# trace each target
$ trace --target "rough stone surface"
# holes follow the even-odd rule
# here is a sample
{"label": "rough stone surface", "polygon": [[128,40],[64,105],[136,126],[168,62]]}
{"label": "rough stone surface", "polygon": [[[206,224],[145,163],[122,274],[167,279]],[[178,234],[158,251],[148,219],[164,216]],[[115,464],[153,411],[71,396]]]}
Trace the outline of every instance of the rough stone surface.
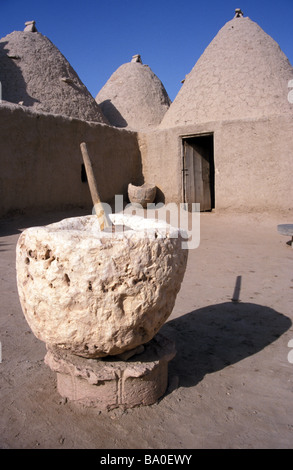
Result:
{"label": "rough stone surface", "polygon": [[132,357],[130,361],[125,361],[113,358],[103,360],[82,358],[56,348],[49,349],[45,357],[45,362],[57,375],[57,389],[61,396],[82,405],[95,407],[102,410],[115,408],[119,406],[127,408],[139,405],[149,405],[154,403],[165,393],[168,383],[168,362],[175,357],[175,344],[159,333],[146,346],[143,353]]}
{"label": "rough stone surface", "polygon": [[179,231],[162,222],[144,219],[140,217],[117,214],[111,217],[118,224],[123,224],[133,229],[123,232],[113,233],[99,231],[98,221],[95,216],[76,217],[43,227],[32,227],[22,232],[17,245],[17,281],[20,300],[25,317],[35,336],[50,346],[58,346],[78,355],[92,358],[118,354],[151,340],[172,312],[176,297],[183,279],[187,261],[187,251],[181,248],[182,239]]}
{"label": "rough stone surface", "polygon": [[264,32],[262,28],[247,17],[238,17],[225,24],[204,52],[186,78],[182,87],[163,119],[160,127],[164,128],[180,125],[245,118],[258,118],[281,114],[293,114],[293,107],[288,101],[288,81],[293,78],[293,69],[289,61],[274,39]]}
{"label": "rough stone surface", "polygon": [[[3,100],[14,103],[21,103],[35,110],[55,114],[59,114],[79,119],[104,123],[108,122],[98,105],[69,63],[55,45],[45,36],[38,32],[33,34],[29,31],[15,31],[0,40],[0,80],[2,84],[2,96]],[[70,83],[61,81],[62,77],[70,78]]]}
{"label": "rough stone surface", "polygon": [[117,127],[128,127],[136,130],[141,129],[147,129],[153,127],[158,126],[169,107],[171,102],[165,89],[162,83],[159,79],[152,71],[149,66],[138,62],[130,62],[120,66],[112,75],[96,97],[96,101],[111,124]]}

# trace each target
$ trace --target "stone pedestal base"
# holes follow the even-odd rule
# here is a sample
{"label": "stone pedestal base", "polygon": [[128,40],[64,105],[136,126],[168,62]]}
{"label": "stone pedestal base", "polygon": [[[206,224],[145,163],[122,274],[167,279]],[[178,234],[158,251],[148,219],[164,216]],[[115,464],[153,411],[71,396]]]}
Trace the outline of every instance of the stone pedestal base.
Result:
{"label": "stone pedestal base", "polygon": [[[121,360],[122,355],[118,357],[111,356],[101,359],[88,359],[74,355],[60,349],[49,349],[45,357],[45,362],[53,371],[57,372],[57,389],[61,396],[69,400],[87,406],[95,407],[101,410],[106,410],[121,406],[125,408],[129,408],[140,405],[150,405],[154,403],[165,393],[168,383],[168,362],[176,355],[175,344],[159,333],[150,342],[145,345],[142,354],[136,354],[127,360]],[[130,356],[129,351],[125,356]]]}

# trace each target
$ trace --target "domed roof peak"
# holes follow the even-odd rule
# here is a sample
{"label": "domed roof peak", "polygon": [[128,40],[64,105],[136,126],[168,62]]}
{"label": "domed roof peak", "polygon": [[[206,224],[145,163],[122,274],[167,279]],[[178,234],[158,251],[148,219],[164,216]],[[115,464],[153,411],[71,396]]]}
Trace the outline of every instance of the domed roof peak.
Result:
{"label": "domed roof peak", "polygon": [[169,107],[171,102],[165,89],[162,83],[159,79],[152,71],[148,65],[143,64],[140,54],[137,54],[133,56],[131,61],[120,66],[112,75],[96,97],[96,101],[111,124],[117,127],[128,127],[136,130],[158,126]]}
{"label": "domed roof peak", "polygon": [[59,50],[48,38],[37,31],[34,21],[26,22],[25,31],[15,31],[0,40],[0,80],[2,84],[2,98],[6,101],[30,107],[37,111],[63,115],[84,120],[108,123],[96,102],[69,63]]}
{"label": "domed roof peak", "polygon": [[224,25],[199,59],[192,70],[187,76],[181,89],[162,121],[160,127],[166,127],[221,120],[249,118],[258,118],[274,114],[293,113],[293,108],[288,101],[288,81],[293,78],[293,69],[289,61],[276,42],[259,26],[248,17],[244,17],[242,11],[237,9],[234,18]]}

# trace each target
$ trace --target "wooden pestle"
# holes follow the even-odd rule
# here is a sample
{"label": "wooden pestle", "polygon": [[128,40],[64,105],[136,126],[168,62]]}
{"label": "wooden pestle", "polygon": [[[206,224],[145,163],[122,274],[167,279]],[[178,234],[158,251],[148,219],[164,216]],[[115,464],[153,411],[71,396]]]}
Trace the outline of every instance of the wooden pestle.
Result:
{"label": "wooden pestle", "polygon": [[98,191],[95,177],[93,171],[91,161],[87,149],[86,143],[82,142],[80,145],[82,155],[84,163],[88,181],[89,186],[92,199],[96,214],[98,218],[101,231],[110,226],[103,208]]}

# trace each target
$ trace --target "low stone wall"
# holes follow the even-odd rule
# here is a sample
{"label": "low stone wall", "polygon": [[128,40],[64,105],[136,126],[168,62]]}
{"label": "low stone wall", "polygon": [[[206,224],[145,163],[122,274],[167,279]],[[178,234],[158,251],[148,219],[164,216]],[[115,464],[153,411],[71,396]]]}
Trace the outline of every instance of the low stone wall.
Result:
{"label": "low stone wall", "polygon": [[136,133],[101,124],[73,119],[62,116],[34,112],[24,107],[3,103],[0,107],[0,163],[1,167],[0,178],[0,216],[4,216],[14,211],[24,211],[32,209],[51,210],[73,207],[88,208],[91,212],[92,204],[88,184],[82,181],[81,174],[82,158],[80,147],[82,141],[86,142],[93,165],[101,200],[109,203],[113,201],[115,194],[123,194],[126,200],[128,183],[143,184],[140,154]]}

